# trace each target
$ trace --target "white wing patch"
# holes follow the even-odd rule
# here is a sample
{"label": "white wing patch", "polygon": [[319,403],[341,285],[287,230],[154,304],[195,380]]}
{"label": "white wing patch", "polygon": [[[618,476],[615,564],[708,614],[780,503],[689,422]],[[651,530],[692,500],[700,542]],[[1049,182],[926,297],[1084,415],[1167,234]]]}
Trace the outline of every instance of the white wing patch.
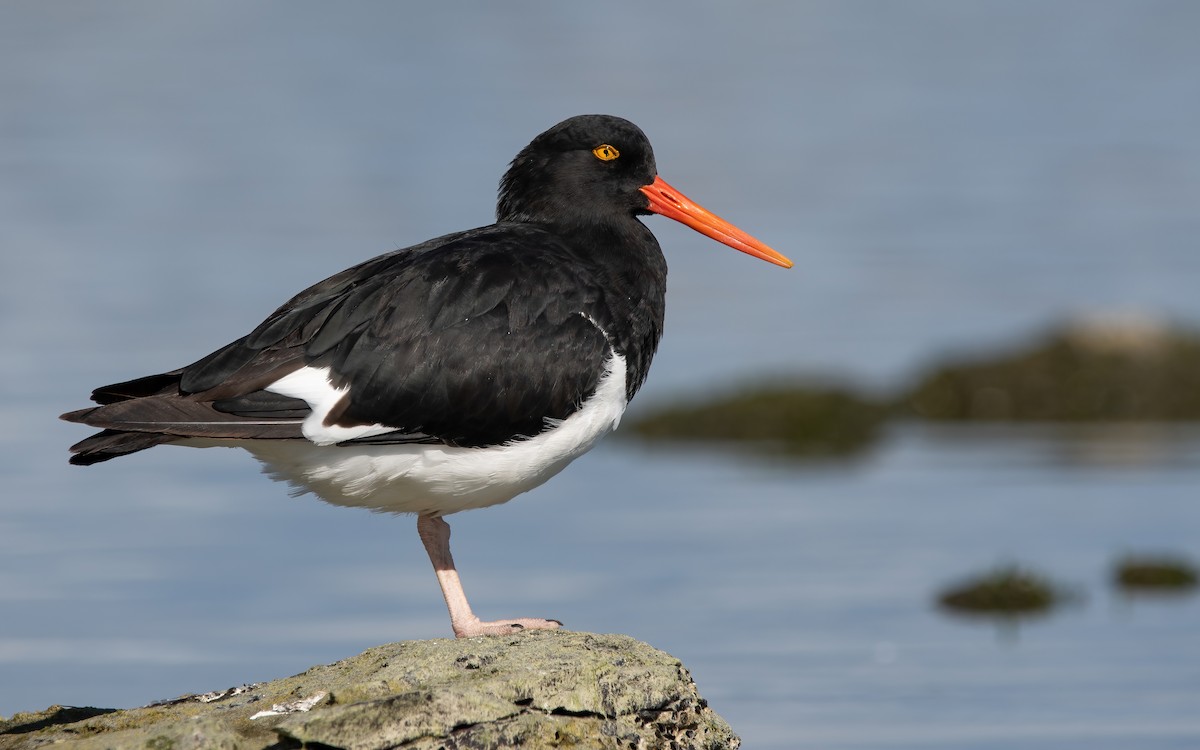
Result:
{"label": "white wing patch", "polygon": [[324,420],[334,406],[349,392],[349,388],[335,388],[330,381],[330,367],[303,367],[268,385],[264,390],[281,395],[305,400],[313,412],[302,422],[302,434],[310,441],[317,445],[324,446],[358,438],[372,436],[394,431],[396,427],[389,427],[379,424],[349,427],[324,424]]}

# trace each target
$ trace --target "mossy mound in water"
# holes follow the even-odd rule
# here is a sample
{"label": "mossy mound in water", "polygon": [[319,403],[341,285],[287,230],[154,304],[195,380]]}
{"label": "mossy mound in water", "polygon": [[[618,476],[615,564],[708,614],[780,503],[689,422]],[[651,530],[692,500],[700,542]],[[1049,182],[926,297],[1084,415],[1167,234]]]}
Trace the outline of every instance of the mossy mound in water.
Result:
{"label": "mossy mound in water", "polygon": [[1197,586],[1199,578],[1195,564],[1181,558],[1169,556],[1130,556],[1120,561],[1116,566],[1113,577],[1116,585],[1127,593],[1148,592],[1182,592],[1194,590]]}
{"label": "mossy mound in water", "polygon": [[710,400],[664,408],[633,422],[625,433],[648,439],[676,441],[716,441],[748,443],[787,455],[814,456],[839,456],[853,453],[868,446],[876,439],[886,415],[886,408],[843,389],[825,389],[800,386],[772,385]]}
{"label": "mossy mound in water", "polygon": [[934,370],[900,400],[905,411],[917,418],[937,420],[1030,421],[1078,422],[1083,421],[1151,421],[1200,419],[1200,334],[1136,319],[1069,325],[1029,347],[1009,354],[958,364],[950,364]]}
{"label": "mossy mound in water", "polygon": [[1058,587],[1042,576],[1013,567],[1005,567],[952,586],[939,595],[938,603],[944,609],[960,613],[987,615],[1016,616],[1045,613],[1063,602],[1066,596]]}

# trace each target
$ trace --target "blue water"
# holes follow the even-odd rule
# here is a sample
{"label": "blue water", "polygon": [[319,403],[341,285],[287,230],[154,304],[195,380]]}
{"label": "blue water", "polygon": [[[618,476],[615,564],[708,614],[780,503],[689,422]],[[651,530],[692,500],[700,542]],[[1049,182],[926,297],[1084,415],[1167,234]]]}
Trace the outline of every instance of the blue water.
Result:
{"label": "blue water", "polygon": [[[1118,313],[1200,322],[1200,44],[1200,6],[1187,2],[1053,2],[479,4],[429,7],[385,3],[5,4],[0,11],[0,477],[0,714],[60,704],[126,705],[300,671],[386,641],[447,635],[441,600],[410,521],[290,497],[238,451],[166,448],[86,470],[65,466],[65,448],[83,432],[54,420],[96,385],[178,366],[238,336],[297,289],[375,253],[490,220],[498,175],[528,138],[565,116],[594,110],[629,116],[650,134],[664,178],[798,261],[790,273],[750,260],[658,217],[649,219],[671,262],[668,332],[636,409],[744,379],[799,371],[894,387],[941,353],[1011,343],[1067,316]],[[575,629],[631,633],[685,660],[705,695],[753,747],[1188,748],[1200,745],[1200,605],[1195,598],[1127,602],[1108,591],[1108,566],[1124,551],[1165,550],[1200,556],[1200,436],[1159,429],[1074,434],[1052,431],[949,431],[903,427],[859,463],[775,466],[726,451],[687,453],[610,442],[548,485],[506,506],[452,517],[456,559],[480,613],[556,616]],[[930,607],[937,588],[963,575],[1013,560],[1031,565],[1080,590],[1084,600],[1060,614],[1011,629],[948,619]]]}

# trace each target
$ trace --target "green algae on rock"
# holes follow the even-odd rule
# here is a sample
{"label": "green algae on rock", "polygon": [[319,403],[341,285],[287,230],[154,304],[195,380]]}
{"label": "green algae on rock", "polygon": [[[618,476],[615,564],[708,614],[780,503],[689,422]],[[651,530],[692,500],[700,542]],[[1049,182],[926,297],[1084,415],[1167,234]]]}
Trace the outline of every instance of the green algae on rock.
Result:
{"label": "green algae on rock", "polygon": [[741,741],[699,695],[687,669],[671,656],[626,636],[549,631],[538,631],[503,637],[403,642],[372,648],[348,660],[312,668],[292,678],[200,695],[193,695],[140,708],[116,711],[54,707],[35,714],[20,714],[0,723],[0,750],[32,749],[48,744],[77,750],[143,748],[276,748],[322,747],[430,750],[441,747],[521,748],[737,748]]}
{"label": "green algae on rock", "polygon": [[1114,584],[1127,594],[1146,593],[1185,593],[1195,590],[1200,580],[1200,575],[1195,564],[1181,557],[1169,555],[1131,555],[1119,561],[1115,567],[1113,578]]}
{"label": "green algae on rock", "polygon": [[1027,346],[1002,354],[943,365],[933,370],[899,400],[902,409],[915,418],[933,420],[1076,422],[1088,421],[1168,421],[1200,419],[1200,333],[1139,318],[1118,318],[1065,325]]}
{"label": "green algae on rock", "polygon": [[938,604],[944,609],[955,613],[1013,617],[1046,613],[1070,597],[1061,588],[1042,576],[1013,566],[1009,566],[976,576],[949,587],[938,596]]}
{"label": "green algae on rock", "polygon": [[877,439],[886,415],[885,407],[845,389],[812,387],[801,384],[773,384],[759,387],[748,387],[739,392],[722,397],[694,401],[660,409],[632,422],[627,433],[646,440],[688,442],[724,442],[766,450],[775,455],[803,457],[837,457],[851,455],[868,447]]}

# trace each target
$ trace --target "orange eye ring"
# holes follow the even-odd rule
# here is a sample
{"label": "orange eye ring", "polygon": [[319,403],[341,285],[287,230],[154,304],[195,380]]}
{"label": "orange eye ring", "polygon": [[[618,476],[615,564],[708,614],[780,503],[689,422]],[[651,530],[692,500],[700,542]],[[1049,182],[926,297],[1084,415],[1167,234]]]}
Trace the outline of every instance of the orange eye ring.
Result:
{"label": "orange eye ring", "polygon": [[593,149],[592,152],[597,158],[603,161],[610,161],[619,157],[620,153],[615,147],[609,144],[601,144]]}

